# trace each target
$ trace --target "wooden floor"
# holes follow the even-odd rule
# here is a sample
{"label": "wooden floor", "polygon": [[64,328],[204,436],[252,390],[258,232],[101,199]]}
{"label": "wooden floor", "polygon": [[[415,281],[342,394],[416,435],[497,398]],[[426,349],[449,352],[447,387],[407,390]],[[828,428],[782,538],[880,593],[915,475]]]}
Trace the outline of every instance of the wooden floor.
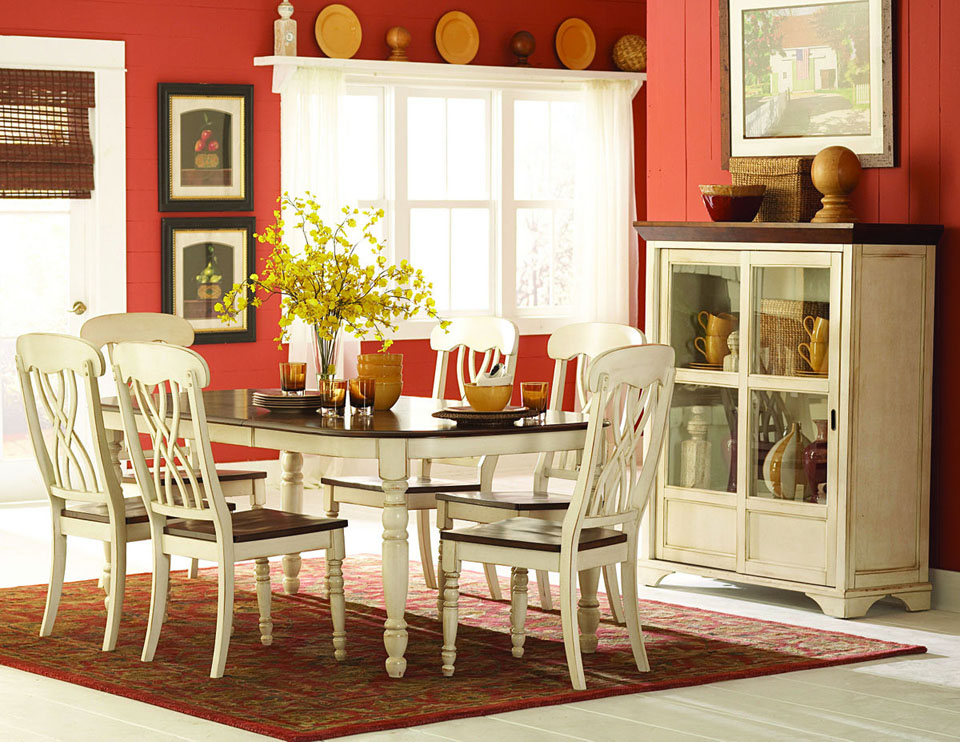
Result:
{"label": "wooden floor", "polygon": [[[691,577],[672,576],[659,588],[644,591],[644,597],[811,627],[825,628],[890,640],[925,644],[930,652],[924,655],[592,701],[439,723],[410,729],[340,738],[346,740],[435,742],[441,740],[515,742],[574,740],[668,742],[686,740],[863,740],[960,740],[960,614],[937,611],[909,614],[893,603],[875,605],[865,619],[846,621],[824,617],[806,597],[770,589],[738,586]],[[264,740],[268,738],[125,699],[0,666],[0,741],[5,742],[112,742],[119,739],[141,742]],[[46,507],[0,506],[0,586],[46,582],[48,566],[48,517]],[[346,507],[341,512],[349,521],[347,553],[379,553],[379,511]],[[102,558],[100,545],[77,538],[70,543],[67,580],[97,576]],[[147,544],[132,544],[129,571],[150,571]],[[411,556],[415,555],[415,529],[411,522]]]}

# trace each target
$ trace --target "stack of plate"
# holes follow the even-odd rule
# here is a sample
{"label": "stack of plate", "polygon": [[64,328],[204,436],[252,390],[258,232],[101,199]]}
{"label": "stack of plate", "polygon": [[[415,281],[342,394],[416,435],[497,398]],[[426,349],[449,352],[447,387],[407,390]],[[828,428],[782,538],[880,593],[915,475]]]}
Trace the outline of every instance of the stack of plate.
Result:
{"label": "stack of plate", "polygon": [[262,407],[273,410],[291,411],[295,412],[308,410],[312,411],[320,408],[320,393],[315,390],[306,392],[301,396],[289,394],[285,394],[279,390],[259,390],[253,392],[253,404]]}

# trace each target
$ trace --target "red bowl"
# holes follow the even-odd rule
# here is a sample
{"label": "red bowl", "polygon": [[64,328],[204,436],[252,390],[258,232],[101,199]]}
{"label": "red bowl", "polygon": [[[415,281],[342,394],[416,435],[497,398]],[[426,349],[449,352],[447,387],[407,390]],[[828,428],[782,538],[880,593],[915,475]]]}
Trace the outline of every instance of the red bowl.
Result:
{"label": "red bowl", "polygon": [[764,195],[737,196],[701,193],[701,195],[711,220],[717,222],[750,222],[755,218],[760,208]]}

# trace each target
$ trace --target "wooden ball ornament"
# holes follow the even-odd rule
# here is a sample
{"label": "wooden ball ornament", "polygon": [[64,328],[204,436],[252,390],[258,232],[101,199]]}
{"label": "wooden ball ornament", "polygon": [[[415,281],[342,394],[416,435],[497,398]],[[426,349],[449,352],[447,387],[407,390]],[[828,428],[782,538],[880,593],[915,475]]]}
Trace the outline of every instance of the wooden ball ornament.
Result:
{"label": "wooden ball ornament", "polygon": [[646,72],[647,58],[647,46],[644,38],[634,34],[627,34],[617,40],[612,51],[612,56],[614,63],[619,70],[634,72]]}
{"label": "wooden ball ornament", "polygon": [[407,29],[401,26],[396,26],[389,29],[386,34],[386,44],[392,49],[387,61],[409,61],[406,51],[411,41],[411,34]]}
{"label": "wooden ball ornament", "polygon": [[529,66],[528,57],[534,52],[536,45],[534,35],[527,31],[519,31],[511,37],[510,47],[511,51],[517,58],[514,66]]}
{"label": "wooden ball ornament", "polygon": [[823,196],[822,201],[823,207],[816,214],[811,221],[815,223],[847,223],[859,221],[851,206],[850,196],[859,183],[862,171],[858,156],[848,148],[840,146],[830,146],[819,152],[812,163],[811,178],[814,185]]}

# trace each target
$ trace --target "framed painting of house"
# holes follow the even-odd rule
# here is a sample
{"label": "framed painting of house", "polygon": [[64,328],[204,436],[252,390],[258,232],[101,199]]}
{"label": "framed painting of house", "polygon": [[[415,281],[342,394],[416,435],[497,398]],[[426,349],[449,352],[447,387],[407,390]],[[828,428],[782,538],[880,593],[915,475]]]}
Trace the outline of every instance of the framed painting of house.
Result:
{"label": "framed painting of house", "polygon": [[249,211],[253,209],[253,169],[252,152],[253,130],[253,85],[236,85],[158,83],[159,178],[159,211]]}
{"label": "framed painting of house", "polygon": [[892,42],[892,0],[720,0],[722,111],[722,164],[726,169],[730,157],[813,155],[828,146],[843,145],[857,153],[864,167],[891,167],[895,165],[894,99],[894,66]]}
{"label": "framed painting of house", "polygon": [[234,284],[242,281],[254,271],[255,257],[255,219],[251,217],[184,217],[161,219],[162,246],[161,257],[161,311],[182,317],[190,322],[195,332],[195,344],[251,342],[256,340],[255,309],[252,303],[234,319],[224,323],[215,308]]}

